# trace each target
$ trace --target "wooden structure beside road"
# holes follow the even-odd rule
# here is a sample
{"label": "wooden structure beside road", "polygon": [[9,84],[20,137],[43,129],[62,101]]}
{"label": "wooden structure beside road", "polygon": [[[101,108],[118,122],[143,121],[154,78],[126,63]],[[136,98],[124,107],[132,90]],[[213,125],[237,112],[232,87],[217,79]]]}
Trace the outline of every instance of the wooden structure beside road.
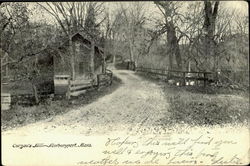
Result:
{"label": "wooden structure beside road", "polygon": [[99,87],[105,85],[110,85],[112,84],[113,74],[111,70],[106,69],[106,72],[102,74],[97,75],[97,87]]}
{"label": "wooden structure beside road", "polygon": [[54,78],[55,94],[63,95],[64,94],[68,91],[68,80],[70,79],[70,75],[55,75]]}
{"label": "wooden structure beside road", "polygon": [[91,79],[83,81],[84,80],[70,80],[70,77],[67,81],[67,91],[66,95],[67,99],[70,99],[72,95],[73,96],[78,96],[87,92],[87,90],[94,88],[99,88],[103,86],[112,85],[113,75],[112,71],[107,69],[105,69],[105,73],[97,74],[97,80],[98,81],[94,82]]}
{"label": "wooden structure beside road", "polygon": [[9,110],[11,105],[11,94],[9,93],[1,93],[1,110]]}

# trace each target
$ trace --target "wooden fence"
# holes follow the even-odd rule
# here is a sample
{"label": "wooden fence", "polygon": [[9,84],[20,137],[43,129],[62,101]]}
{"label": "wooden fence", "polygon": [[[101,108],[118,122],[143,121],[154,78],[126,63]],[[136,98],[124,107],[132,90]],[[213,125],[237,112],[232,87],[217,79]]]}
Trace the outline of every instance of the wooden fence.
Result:
{"label": "wooden fence", "polygon": [[150,68],[138,67],[137,66],[136,71],[145,72],[150,74],[159,75],[168,79],[177,79],[181,80],[181,81],[180,85],[184,85],[183,86],[187,85],[187,82],[191,81],[189,80],[196,81],[202,81],[204,86],[206,86],[208,82],[208,81],[212,81],[212,74],[214,73],[209,72],[187,71],[170,70],[162,69],[156,69]]}
{"label": "wooden fence", "polygon": [[97,87],[99,88],[100,86],[111,85],[112,83],[113,78],[113,74],[111,70],[106,69],[106,72],[102,74],[98,74],[97,77]]}
{"label": "wooden fence", "polygon": [[55,86],[54,93],[57,95],[62,95],[66,93],[67,93],[68,89],[69,79],[70,79],[70,75],[55,75],[54,78],[54,88]]}
{"label": "wooden fence", "polygon": [[1,110],[9,110],[10,109],[11,101],[11,97],[10,93],[1,93]]}
{"label": "wooden fence", "polygon": [[139,71],[148,73],[154,75],[160,76],[169,80],[171,79],[176,80],[180,80],[182,86],[183,85],[190,85],[190,81],[194,81],[196,84],[200,84],[200,82],[203,82],[203,85],[206,86],[208,82],[211,83],[215,83],[220,86],[225,86],[232,85],[232,87],[236,87],[234,85],[240,89],[249,89],[249,71],[245,70],[231,71],[233,70],[222,70],[217,72],[213,72],[193,71],[181,71],[175,70],[157,69],[141,67],[136,67],[136,71]]}
{"label": "wooden fence", "polygon": [[78,96],[85,93],[87,89],[89,89],[93,87],[93,82],[92,84],[91,80],[73,80],[75,81],[68,79],[68,90],[66,95],[68,100],[69,98],[70,100],[71,96]]}
{"label": "wooden fence", "polygon": [[70,99],[72,95],[73,96],[78,96],[85,93],[89,89],[97,87],[98,88],[102,86],[110,85],[112,84],[113,74],[111,70],[106,69],[106,72],[101,74],[98,74],[97,77],[97,81],[96,85],[93,81],[94,80],[77,80],[71,81],[73,80],[68,79],[68,90],[66,95],[67,99]]}

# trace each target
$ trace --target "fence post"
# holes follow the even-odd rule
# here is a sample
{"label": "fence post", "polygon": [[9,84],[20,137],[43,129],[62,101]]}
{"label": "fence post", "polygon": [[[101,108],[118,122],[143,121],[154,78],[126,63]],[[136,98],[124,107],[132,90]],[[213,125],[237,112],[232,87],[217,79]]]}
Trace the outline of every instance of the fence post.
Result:
{"label": "fence post", "polygon": [[186,81],[185,72],[183,72],[183,86],[187,85],[186,84]]}
{"label": "fence post", "polygon": [[233,71],[233,81],[236,82],[237,82],[236,79],[236,73],[237,72]]}
{"label": "fence post", "polygon": [[132,64],[132,70],[135,71],[135,61],[133,61]]}
{"label": "fence post", "polygon": [[162,75],[159,76],[161,77],[159,78],[164,79],[164,75],[163,74],[164,74],[164,70],[162,69],[161,68],[160,72]]}
{"label": "fence post", "polygon": [[110,76],[110,85],[112,85],[112,81],[113,73],[111,73]]}
{"label": "fence post", "polygon": [[204,74],[204,87],[206,87],[207,81],[207,75],[204,71],[203,76]]}
{"label": "fence post", "polygon": [[167,79],[171,78],[170,77],[170,73],[168,65],[167,67]]}
{"label": "fence post", "polygon": [[66,94],[66,97],[69,101],[70,99],[71,94],[69,93],[71,93],[70,90],[71,85],[70,81],[70,77],[68,77],[68,90]]}
{"label": "fence post", "polygon": [[101,75],[97,75],[97,87],[99,90],[100,82],[100,77],[99,76]]}

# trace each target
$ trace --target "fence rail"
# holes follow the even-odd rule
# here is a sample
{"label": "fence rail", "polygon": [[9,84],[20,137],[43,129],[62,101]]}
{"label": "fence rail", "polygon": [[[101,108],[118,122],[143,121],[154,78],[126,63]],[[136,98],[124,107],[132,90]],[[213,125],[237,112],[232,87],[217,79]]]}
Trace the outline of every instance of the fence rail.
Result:
{"label": "fence rail", "polygon": [[68,79],[68,90],[66,95],[68,100],[69,98],[70,100],[71,96],[78,96],[85,93],[87,89],[89,89],[93,87],[93,85],[91,81],[92,80],[72,80]]}
{"label": "fence rail", "polygon": [[212,72],[194,71],[184,71],[172,70],[160,69],[146,68],[142,67],[138,67],[137,66],[136,71],[144,72],[157,75],[163,76],[167,78],[167,79],[174,78],[178,78],[182,80],[181,86],[182,84],[183,86],[187,85],[187,81],[193,80],[196,81],[203,81],[203,85],[206,86],[208,81],[212,80],[211,78]]}
{"label": "fence rail", "polygon": [[112,84],[113,74],[111,70],[106,69],[105,71],[107,72],[100,74],[97,75],[97,80],[96,84],[92,81],[94,80],[77,80],[71,81],[73,80],[68,79],[68,88],[66,96],[67,96],[67,99],[70,99],[72,95],[73,96],[78,96],[82,94],[86,93],[87,90],[95,87],[99,88],[99,87],[107,85],[111,85]]}
{"label": "fence rail", "polygon": [[155,75],[159,75],[168,79],[175,79],[175,78],[183,80],[181,85],[187,85],[186,82],[191,80],[197,82],[202,81],[205,87],[206,86],[208,82],[213,82],[220,86],[225,85],[225,86],[232,85],[236,85],[238,88],[242,89],[249,88],[249,71],[247,70],[240,70],[236,71],[228,70],[223,70],[216,72],[195,71],[181,71],[175,70],[157,69],[142,67],[137,67],[136,70],[137,71],[145,72],[151,74]]}
{"label": "fence rail", "polygon": [[112,83],[113,78],[113,74],[111,70],[107,69],[106,68],[106,72],[102,74],[98,74],[97,77],[97,87],[99,87],[105,85],[111,85]]}
{"label": "fence rail", "polygon": [[10,109],[11,101],[11,94],[9,93],[1,93],[1,110],[9,110]]}

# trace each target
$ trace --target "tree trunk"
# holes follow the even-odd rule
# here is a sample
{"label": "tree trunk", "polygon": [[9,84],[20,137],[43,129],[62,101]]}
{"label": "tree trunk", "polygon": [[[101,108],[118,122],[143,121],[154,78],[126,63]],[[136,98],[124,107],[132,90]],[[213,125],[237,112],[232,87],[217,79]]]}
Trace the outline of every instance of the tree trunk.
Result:
{"label": "tree trunk", "polygon": [[[9,74],[8,69],[8,65],[7,63],[6,66],[6,76],[10,75]],[[6,61],[8,64],[8,59],[9,60],[7,55],[6,57]]]}
{"label": "tree trunk", "polygon": [[106,73],[106,57],[105,59],[106,56],[106,52],[105,54],[106,50],[104,50],[103,60],[102,69],[102,73]]}
{"label": "tree trunk", "polygon": [[175,44],[174,49],[175,47],[175,56],[177,64],[178,69],[181,70],[182,70],[182,66],[183,68],[182,64],[182,60],[180,51],[178,42],[177,41],[176,39],[174,46]]}
{"label": "tree trunk", "polygon": [[33,83],[32,85],[34,97],[35,97],[35,103],[38,104],[39,102],[38,94],[36,85]]}
{"label": "tree trunk", "polygon": [[112,36],[112,57],[113,55],[112,60],[113,68],[115,68],[116,58],[116,45],[115,44],[116,40],[118,40],[116,37],[115,33],[113,31]]}
{"label": "tree trunk", "polygon": [[133,47],[133,45],[131,40],[130,38],[129,42],[130,56],[130,61],[133,62],[134,60]]}
{"label": "tree trunk", "polygon": [[115,66],[116,60],[116,56],[114,52],[113,57],[113,61],[112,59],[113,63],[114,68]]}
{"label": "tree trunk", "polygon": [[169,50],[169,70],[172,70],[173,68],[173,54],[172,47],[170,46],[168,46]]}
{"label": "tree trunk", "polygon": [[175,58],[177,65],[178,68],[182,70],[182,61],[180,52],[179,45],[176,35],[176,32],[174,28],[174,24],[171,22],[167,22],[167,42],[170,54],[169,57],[169,67],[171,71],[173,68],[173,57]]}
{"label": "tree trunk", "polygon": [[217,69],[217,60],[215,50],[215,43],[214,39],[215,31],[215,26],[217,14],[218,13],[219,1],[216,1],[213,8],[212,3],[213,2],[208,1],[204,1],[204,6],[205,6],[204,10],[205,14],[204,26],[205,36],[204,47],[205,51],[205,61],[204,68],[205,66],[207,70],[211,70],[216,71]]}
{"label": "tree trunk", "polygon": [[94,67],[94,63],[95,49],[95,44],[93,40],[92,39],[91,46],[90,61],[90,68],[92,76],[94,75],[94,70],[95,72]]}
{"label": "tree trunk", "polygon": [[102,69],[102,73],[106,73],[106,64],[107,50],[108,50],[107,47],[107,40],[108,42],[107,37],[105,37],[104,47],[103,60]]}
{"label": "tree trunk", "polygon": [[69,36],[69,47],[70,51],[71,65],[71,75],[73,80],[75,80],[75,52],[73,46],[73,44],[71,36]]}

